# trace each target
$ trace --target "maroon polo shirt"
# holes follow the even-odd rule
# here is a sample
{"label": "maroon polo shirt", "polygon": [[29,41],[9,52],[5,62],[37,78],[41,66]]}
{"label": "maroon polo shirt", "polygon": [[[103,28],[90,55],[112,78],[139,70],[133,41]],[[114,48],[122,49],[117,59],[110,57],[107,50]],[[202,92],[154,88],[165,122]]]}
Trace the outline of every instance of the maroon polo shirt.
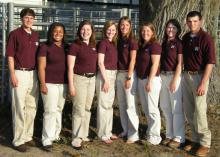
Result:
{"label": "maroon polo shirt", "polygon": [[182,45],[181,40],[177,39],[173,39],[175,40],[167,41],[163,42],[162,45],[161,62],[161,70],[164,71],[175,71],[176,69],[176,67],[178,63],[178,54],[182,54]]}
{"label": "maroon polo shirt", "polygon": [[183,48],[184,68],[184,70],[189,71],[204,71],[205,69],[206,64],[214,64],[216,63],[215,56],[215,51],[214,42],[209,34],[201,29],[196,36],[192,36],[190,31],[183,36],[182,40]]}
{"label": "maroon polo shirt", "polygon": [[87,43],[77,41],[77,42],[72,43],[69,50],[68,55],[71,55],[76,57],[74,69],[74,73],[76,74],[91,73],[96,73],[97,67],[97,53],[96,48],[93,48],[86,44]]}
{"label": "maroon polo shirt", "polygon": [[136,41],[134,39],[128,40],[130,39],[121,38],[123,39],[119,39],[117,47],[118,51],[118,70],[128,70],[130,62],[130,51],[135,50],[139,49],[138,48],[138,45]]}
{"label": "maroon polo shirt", "polygon": [[[137,59],[137,74],[140,79],[144,79],[148,77],[146,76],[149,76],[152,65],[151,55],[161,55],[162,48],[161,48],[160,44],[156,42],[146,44],[144,47],[139,47]],[[158,77],[159,73],[159,67],[158,70],[156,74]]]}
{"label": "maroon polo shirt", "polygon": [[22,27],[20,27],[11,32],[9,35],[7,43],[6,56],[9,57],[14,57],[15,66],[15,70],[17,68],[35,68],[36,64],[36,58],[37,50],[39,42],[39,37],[38,33],[32,30],[31,33],[32,34],[27,33]]}
{"label": "maroon polo shirt", "polygon": [[104,64],[106,69],[109,70],[117,70],[117,66],[118,58],[117,49],[115,45],[107,39],[105,39],[101,41],[100,42],[98,45],[98,53],[101,53],[105,55],[104,60]]}
{"label": "maroon polo shirt", "polygon": [[45,44],[42,44],[40,47],[38,54],[38,57],[46,57],[46,64],[45,75],[45,79],[46,83],[51,83],[60,84],[67,83],[67,60],[66,53],[63,44],[62,47],[58,47],[57,45],[53,44],[49,46]]}

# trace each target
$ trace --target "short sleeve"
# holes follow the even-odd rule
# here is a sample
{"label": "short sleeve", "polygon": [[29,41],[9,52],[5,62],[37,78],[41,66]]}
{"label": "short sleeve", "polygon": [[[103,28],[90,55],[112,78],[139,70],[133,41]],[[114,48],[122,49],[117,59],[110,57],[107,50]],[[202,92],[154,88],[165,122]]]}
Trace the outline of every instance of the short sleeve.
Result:
{"label": "short sleeve", "polygon": [[214,42],[210,36],[208,36],[206,41],[207,41],[205,44],[205,49],[204,53],[205,51],[206,64],[214,64],[216,63],[215,50]]}
{"label": "short sleeve", "polygon": [[182,43],[183,42],[179,41],[177,43],[177,54],[183,54],[183,48]]}
{"label": "short sleeve", "polygon": [[103,40],[99,42],[98,47],[98,53],[100,53],[105,54],[107,50],[107,45],[105,41],[106,40]]}
{"label": "short sleeve", "polygon": [[6,48],[6,54],[7,56],[11,56],[14,57],[16,49],[16,33],[15,32],[11,32],[9,35]]}
{"label": "short sleeve", "polygon": [[41,44],[38,52],[38,57],[42,57],[47,56],[47,50],[48,48],[46,44],[42,44],[42,46]]}
{"label": "short sleeve", "polygon": [[70,46],[69,50],[67,54],[69,55],[76,56],[78,51],[78,47],[76,43],[72,43]]}
{"label": "short sleeve", "polygon": [[138,50],[138,43],[133,39],[132,41],[131,39],[130,46],[130,50]]}
{"label": "short sleeve", "polygon": [[151,49],[151,54],[154,54],[161,55],[162,49],[159,43],[153,43]]}

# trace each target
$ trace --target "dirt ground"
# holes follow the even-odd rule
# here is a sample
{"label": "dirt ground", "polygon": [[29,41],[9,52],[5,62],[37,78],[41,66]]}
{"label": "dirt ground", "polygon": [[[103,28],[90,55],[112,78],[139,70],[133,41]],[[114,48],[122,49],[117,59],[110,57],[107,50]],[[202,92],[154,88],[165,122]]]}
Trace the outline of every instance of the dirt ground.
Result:
{"label": "dirt ground", "polygon": [[[145,141],[144,137],[147,126],[146,120],[140,108],[140,127],[139,131],[141,140],[141,142],[133,144],[126,144],[123,139],[116,140],[113,144],[107,145],[102,142],[97,138],[96,131],[96,107],[92,107],[92,116],[90,124],[90,136],[93,140],[93,142],[83,143],[83,149],[79,151],[74,150],[71,146],[71,103],[66,103],[63,114],[65,118],[63,120],[63,127],[61,137],[63,140],[62,144],[55,143],[52,152],[46,152],[42,150],[40,140],[41,136],[42,122],[42,107],[40,104],[39,106],[35,124],[34,138],[37,143],[37,147],[30,147],[29,151],[25,153],[21,153],[13,149],[11,144],[12,138],[12,127],[10,105],[1,105],[0,108],[0,157],[191,157],[193,156],[186,153],[186,152],[180,149],[173,149],[160,145],[154,146]],[[208,110],[208,114],[209,126],[211,130],[212,134],[212,144],[210,152],[208,157],[220,157],[220,104],[218,105],[209,105]],[[120,121],[118,111],[118,107],[114,106],[114,120],[113,133],[119,134],[121,131]],[[189,139],[191,133],[187,124],[186,127],[186,138]],[[164,120],[162,120],[162,130],[161,134],[163,138],[165,131],[164,126]]]}

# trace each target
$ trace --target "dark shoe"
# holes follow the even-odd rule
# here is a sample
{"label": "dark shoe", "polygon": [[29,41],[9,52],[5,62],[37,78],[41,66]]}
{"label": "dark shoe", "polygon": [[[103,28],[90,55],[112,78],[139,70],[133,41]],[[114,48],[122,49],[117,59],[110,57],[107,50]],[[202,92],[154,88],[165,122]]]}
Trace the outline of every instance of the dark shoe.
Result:
{"label": "dark shoe", "polygon": [[26,152],[27,150],[27,148],[25,144],[22,144],[18,146],[14,146],[15,149],[20,152]]}
{"label": "dark shoe", "polygon": [[170,140],[172,141],[168,143],[168,146],[171,148],[179,148],[182,144],[179,142],[172,140]]}
{"label": "dark shoe", "polygon": [[48,152],[52,152],[52,150],[53,146],[51,145],[45,145],[47,146],[43,146],[43,150],[47,151]]}
{"label": "dark shoe", "polygon": [[209,152],[209,148],[201,145],[197,150],[195,153],[196,156],[203,157],[207,156],[208,152]]}
{"label": "dark shoe", "polygon": [[29,141],[24,144],[28,146],[35,147],[36,146],[36,142],[33,140]]}
{"label": "dark shoe", "polygon": [[192,143],[186,145],[184,148],[185,151],[189,152],[198,148],[199,146],[199,144],[194,142],[190,142]]}
{"label": "dark shoe", "polygon": [[168,138],[167,138],[161,142],[162,145],[167,146],[172,140]]}

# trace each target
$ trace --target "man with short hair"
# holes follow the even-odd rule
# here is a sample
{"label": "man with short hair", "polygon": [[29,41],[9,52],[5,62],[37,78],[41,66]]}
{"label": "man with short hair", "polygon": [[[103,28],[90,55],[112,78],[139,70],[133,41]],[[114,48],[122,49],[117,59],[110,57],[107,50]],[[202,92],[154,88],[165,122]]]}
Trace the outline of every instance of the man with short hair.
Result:
{"label": "man with short hair", "polygon": [[184,149],[198,156],[205,156],[208,154],[211,143],[211,133],[208,127],[207,116],[207,106],[206,99],[209,83],[209,78],[211,74],[213,66],[216,62],[215,57],[215,52],[214,43],[210,35],[201,28],[202,24],[202,17],[200,12],[196,11],[192,11],[187,14],[187,25],[190,31],[184,35],[182,39],[183,45],[184,69],[183,94],[183,98],[184,108],[186,116],[191,128],[192,132],[192,139],[191,143],[185,146]]}
{"label": "man with short hair", "polygon": [[16,29],[9,34],[7,45],[7,55],[8,63],[10,74],[10,84],[12,99],[12,109],[13,131],[14,138],[13,143],[15,149],[21,152],[26,152],[27,150],[26,144],[27,145],[33,144],[32,135],[33,137],[34,122],[37,106],[39,91],[36,69],[36,55],[39,42],[39,37],[38,33],[32,30],[35,14],[33,10],[28,8],[24,8],[20,13],[20,17],[22,22],[22,26]]}

